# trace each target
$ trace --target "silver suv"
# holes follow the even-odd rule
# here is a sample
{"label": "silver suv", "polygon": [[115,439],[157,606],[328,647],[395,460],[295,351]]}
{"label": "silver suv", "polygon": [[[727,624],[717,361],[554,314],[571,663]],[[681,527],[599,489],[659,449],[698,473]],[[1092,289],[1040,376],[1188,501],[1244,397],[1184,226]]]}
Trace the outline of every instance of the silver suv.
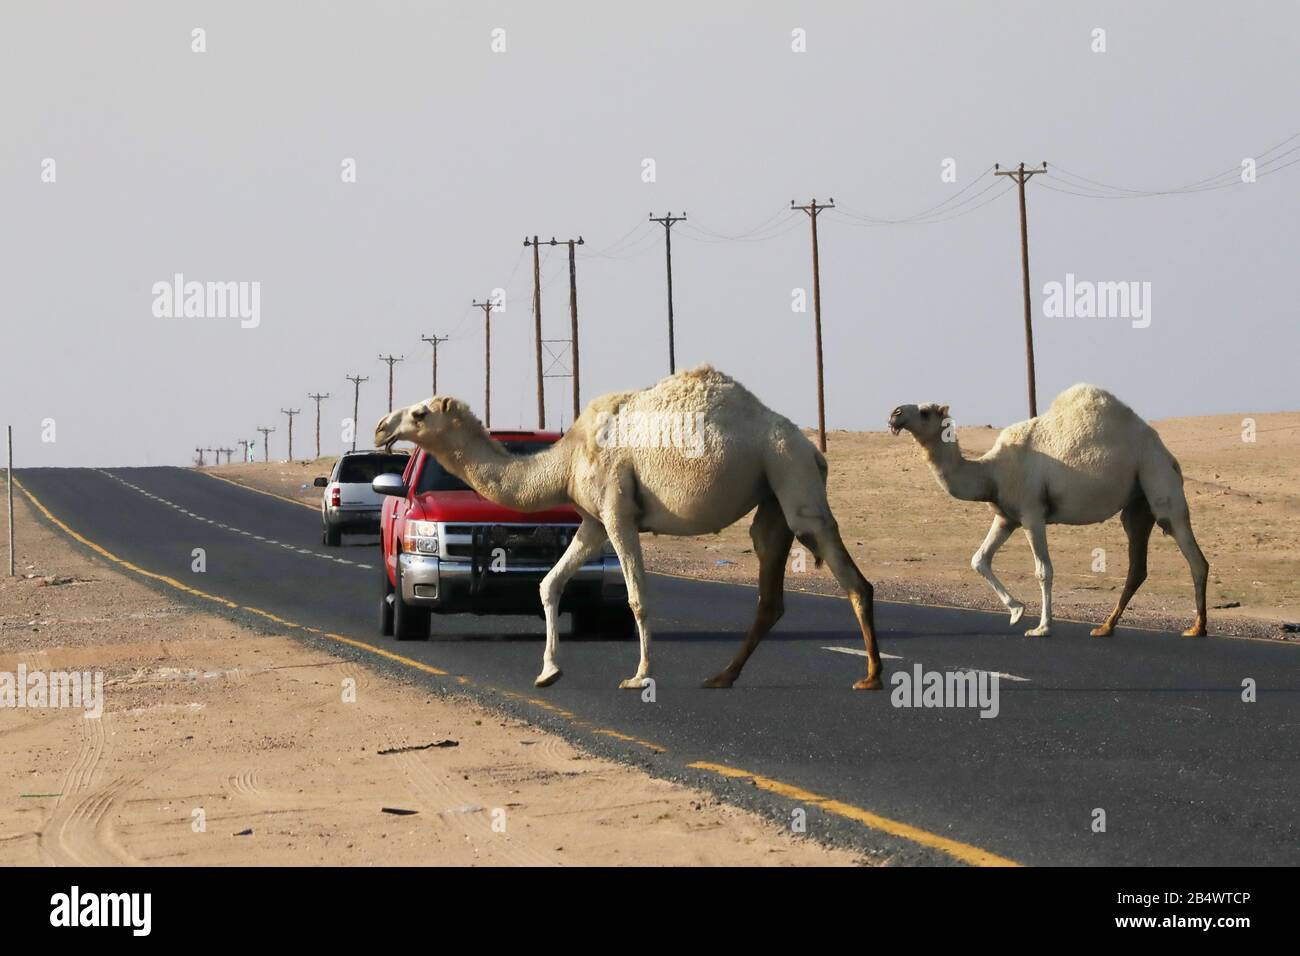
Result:
{"label": "silver suv", "polygon": [[330,476],[315,478],[314,486],[324,488],[321,501],[322,540],[325,545],[338,546],[344,533],[361,534],[379,534],[380,513],[383,497],[371,489],[372,481],[381,474],[402,473],[410,460],[407,454],[390,453],[378,450],[345,452],[336,462]]}

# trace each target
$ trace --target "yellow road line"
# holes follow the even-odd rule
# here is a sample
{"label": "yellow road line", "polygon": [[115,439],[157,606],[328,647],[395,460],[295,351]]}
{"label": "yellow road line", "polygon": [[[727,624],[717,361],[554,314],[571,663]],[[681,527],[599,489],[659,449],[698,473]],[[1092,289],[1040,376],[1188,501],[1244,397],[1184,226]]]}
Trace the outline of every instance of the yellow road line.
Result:
{"label": "yellow road line", "polygon": [[237,480],[210,472],[200,470],[198,473],[256,493],[262,494],[282,501],[304,507],[315,512],[319,512],[319,506],[262,489],[253,486]]}
{"label": "yellow road line", "polygon": [[[825,811],[854,821],[873,829],[944,852],[963,862],[981,866],[1019,866],[1015,862],[976,847],[943,837],[904,823],[886,818],[850,804],[817,795],[796,786],[738,769],[707,762],[694,762],[687,766],[735,778],[749,778],[759,788],[786,798],[814,805]],[[14,484],[49,521],[72,538],[108,560],[141,575],[192,595],[238,610],[249,611],[281,625],[324,637],[435,676],[451,676],[447,672],[428,664],[349,637],[291,621],[259,608],[241,604],[191,587],[173,578],[148,571],[116,555],[77,532],[57,517],[15,477]],[[666,747],[607,728],[597,727],[544,700],[483,685],[488,689],[510,698],[543,707],[593,732],[640,745],[658,753],[667,753]],[[474,686],[469,678],[456,676],[458,683]]]}
{"label": "yellow road line", "polygon": [[767,777],[724,765],[707,762],[692,762],[689,767],[708,771],[725,777],[750,780],[759,788],[799,802],[813,805],[825,811],[854,821],[873,829],[947,854],[962,862],[975,866],[989,867],[993,866],[1008,867],[1021,866],[1014,861],[974,846],[941,836],[919,828],[875,814],[850,804],[818,795],[794,786]]}

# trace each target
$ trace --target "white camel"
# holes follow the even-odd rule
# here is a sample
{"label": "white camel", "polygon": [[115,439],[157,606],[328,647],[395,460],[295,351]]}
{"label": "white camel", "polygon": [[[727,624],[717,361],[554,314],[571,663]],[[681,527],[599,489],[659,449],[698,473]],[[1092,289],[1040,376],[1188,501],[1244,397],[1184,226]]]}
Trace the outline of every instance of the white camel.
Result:
{"label": "white camel", "polygon": [[1079,383],[1060,394],[1045,414],[1005,428],[989,452],[977,460],[963,458],[953,430],[948,405],[900,405],[887,421],[892,432],[909,431],[921,447],[939,484],[956,499],[988,502],[995,516],[987,536],[972,558],[971,566],[989,581],[1016,625],[1024,610],[992,572],[992,557],[1017,527],[1023,528],[1033,553],[1042,596],[1040,625],[1025,632],[1027,637],[1050,634],[1052,574],[1046,535],[1047,524],[1083,525],[1103,522],[1119,511],[1128,539],[1129,565],[1125,585],[1115,608],[1092,636],[1110,636],[1134,593],[1146,578],[1149,537],[1154,523],[1173,536],[1190,567],[1195,590],[1196,620],[1183,636],[1205,636],[1208,564],[1193,536],[1180,466],[1153,428],[1107,390]]}
{"label": "white camel", "polygon": [[867,648],[867,676],[854,685],[855,689],[882,688],[874,625],[873,590],[846,550],[826,498],[826,460],[792,422],[767,408],[738,382],[706,365],[670,376],[648,389],[608,394],[592,401],[559,442],[535,455],[515,456],[494,440],[462,401],[440,395],[390,414],[376,426],[375,447],[406,439],[427,450],[447,469],[488,500],[525,513],[571,503],[580,513],[581,523],[566,551],[540,584],[547,631],[543,667],[534,684],[547,687],[559,678],[557,610],[565,582],[609,539],[620,559],[640,640],[640,661],[634,676],[619,683],[621,688],[641,688],[650,672],[644,569],[639,532],[686,536],[715,533],[757,508],[750,532],[760,565],[758,610],[742,647],[727,667],[704,683],[705,687],[730,688],[760,640],[782,616],[785,563],[795,537],[826,563],[848,594]]}

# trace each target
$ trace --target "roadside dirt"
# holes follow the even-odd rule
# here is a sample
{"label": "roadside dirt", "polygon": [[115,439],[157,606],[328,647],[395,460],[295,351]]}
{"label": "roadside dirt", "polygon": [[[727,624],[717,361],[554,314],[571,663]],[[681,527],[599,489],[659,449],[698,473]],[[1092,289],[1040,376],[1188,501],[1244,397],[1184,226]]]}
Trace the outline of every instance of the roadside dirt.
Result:
{"label": "roadside dirt", "polygon": [[[851,865],[863,861],[849,852],[822,847],[708,795],[584,753],[557,737],[459,698],[435,695],[284,636],[264,634],[167,599],[39,523],[27,501],[17,494],[18,579],[0,578],[0,672],[101,671],[104,679],[104,716],[88,720],[79,709],[0,708],[0,865],[421,865]],[[7,532],[0,508],[0,542]]]}
{"label": "roadside dirt", "polygon": [[[1300,622],[1300,413],[1254,414],[1255,441],[1243,441],[1243,415],[1178,418],[1153,423],[1183,467],[1194,529],[1211,566],[1209,594],[1211,633],[1300,639],[1281,624]],[[883,600],[1002,610],[990,588],[969,566],[970,558],[988,530],[990,515],[986,506],[953,500],[936,483],[911,437],[880,432],[833,432],[829,436],[830,497],[847,546]],[[1101,525],[1082,527],[1053,526],[1048,533],[1055,574],[1054,596],[1057,616],[1099,622],[1115,603],[1127,570],[1127,540],[1117,517]],[[648,566],[659,572],[753,584],[758,573],[745,519],[719,534],[702,538],[642,537]],[[1157,531],[1151,541],[1148,579],[1126,613],[1124,623],[1180,630],[1189,625],[1194,611],[1189,571],[1174,542]],[[207,470],[317,506],[320,492],[310,485],[314,476],[328,472],[332,458],[313,462],[232,465]],[[1032,622],[1039,606],[1039,592],[1027,543],[1019,533],[999,552],[994,567],[1011,592],[1028,606],[1024,620]],[[789,588],[840,594],[834,578],[795,551],[788,567]],[[964,453],[971,458],[989,450],[999,429],[988,426],[957,429]]]}

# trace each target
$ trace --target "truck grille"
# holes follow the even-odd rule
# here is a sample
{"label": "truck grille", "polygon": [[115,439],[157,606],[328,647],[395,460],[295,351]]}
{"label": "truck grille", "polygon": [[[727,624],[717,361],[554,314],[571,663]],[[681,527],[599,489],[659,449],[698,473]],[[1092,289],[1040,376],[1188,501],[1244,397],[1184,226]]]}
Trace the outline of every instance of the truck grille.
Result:
{"label": "truck grille", "polygon": [[552,567],[563,553],[573,536],[577,525],[492,525],[446,524],[441,556],[449,559],[470,560],[475,557],[473,553],[476,530],[481,552],[477,559],[485,565],[492,560],[497,549],[503,549],[506,562],[513,567],[526,566]]}

